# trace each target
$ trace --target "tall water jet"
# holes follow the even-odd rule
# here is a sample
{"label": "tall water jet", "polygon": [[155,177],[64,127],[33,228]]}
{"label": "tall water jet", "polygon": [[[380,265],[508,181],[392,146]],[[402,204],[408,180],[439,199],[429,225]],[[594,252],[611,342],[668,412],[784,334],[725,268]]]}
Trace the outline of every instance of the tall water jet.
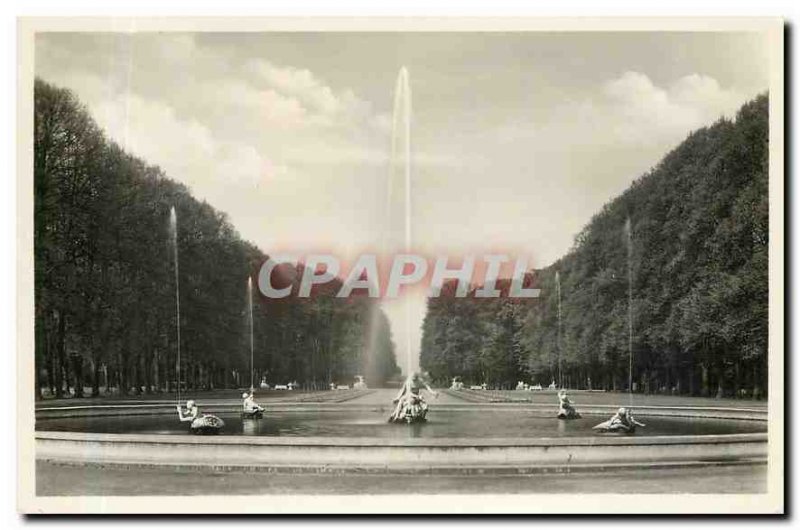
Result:
{"label": "tall water jet", "polygon": [[[404,208],[402,248],[408,254],[411,250],[412,241],[411,224],[411,93],[408,70],[403,66],[399,72],[395,86],[392,129],[392,138],[390,166],[391,170],[389,189],[387,195],[387,221],[386,234],[392,234],[392,190],[396,174],[401,172],[404,195]],[[405,296],[406,365],[406,371],[409,376],[412,372],[412,349],[411,302],[408,292]],[[392,240],[393,246],[399,246],[400,241]],[[397,249],[395,248],[387,249],[385,241],[384,251]]]}
{"label": "tall water jet", "polygon": [[176,316],[176,332],[177,342],[176,365],[176,399],[179,406],[180,404],[181,377],[180,375],[181,357],[181,339],[180,328],[181,324],[180,309],[180,305],[179,266],[177,228],[177,216],[175,207],[172,206],[170,212],[170,234],[173,251],[175,284]]}
{"label": "tall water jet", "polygon": [[392,222],[395,211],[393,200],[395,180],[398,175],[402,178],[404,210],[402,239],[403,249],[409,252],[411,245],[411,97],[408,70],[403,66],[399,72],[396,82],[394,95],[390,167],[390,175],[386,206],[387,222],[384,233],[384,251],[394,251],[401,244],[397,237],[393,237],[387,241],[387,236],[394,236],[398,235],[395,230],[396,226]]}
{"label": "tall water jet", "polygon": [[559,388],[563,388],[563,380],[561,362],[561,284],[559,271],[556,271],[555,277],[557,296],[557,344],[558,366],[558,378]]}
{"label": "tall water jet", "polygon": [[254,391],[254,339],[253,316],[252,284],[252,277],[248,277],[247,289],[248,303],[249,338],[250,352],[250,360],[251,382],[250,389],[251,395]]}
{"label": "tall water jet", "polygon": [[625,228],[627,248],[628,286],[628,310],[629,352],[629,401],[632,405],[632,370],[633,348],[633,330],[632,323],[633,319],[632,296],[632,230],[630,217],[628,217],[625,224]]}

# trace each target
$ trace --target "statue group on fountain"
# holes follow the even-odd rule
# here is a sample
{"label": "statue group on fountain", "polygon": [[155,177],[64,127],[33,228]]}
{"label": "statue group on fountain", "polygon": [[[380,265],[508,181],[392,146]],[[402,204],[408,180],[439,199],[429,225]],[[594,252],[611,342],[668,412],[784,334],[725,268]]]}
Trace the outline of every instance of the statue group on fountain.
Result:
{"label": "statue group on fountain", "polygon": [[176,406],[178,413],[180,422],[190,422],[190,431],[194,434],[218,434],[224,426],[223,420],[216,416],[208,414],[200,414],[199,407],[193,399],[186,402],[186,411],[184,412],[179,404]]}
{"label": "statue group on fountain", "polygon": [[[611,419],[594,426],[593,430],[606,433],[612,433],[633,434],[637,427],[645,427],[645,424],[637,421],[633,416],[630,408],[620,407]],[[559,408],[557,416],[560,419],[576,419],[581,417],[568,397],[565,389],[560,389],[558,393],[559,403]]]}
{"label": "statue group on fountain", "polygon": [[637,427],[645,427],[645,424],[639,422],[634,419],[630,408],[621,407],[612,418],[593,427],[593,429],[602,432],[614,433],[633,434]]}
{"label": "statue group on fountain", "polygon": [[397,395],[393,400],[394,408],[389,418],[389,422],[400,423],[398,422],[412,423],[425,421],[428,408],[427,403],[420,393],[423,387],[437,399],[439,394],[430,387],[426,377],[418,373],[414,373],[407,378]]}
{"label": "statue group on fountain", "polygon": [[365,390],[368,388],[365,379],[365,377],[361,375],[356,375],[355,378],[355,383],[353,384],[353,388],[357,390]]}
{"label": "statue group on fountain", "polygon": [[265,409],[265,408],[255,402],[254,391],[252,388],[249,393],[247,392],[242,394],[243,401],[242,412],[243,417],[248,418],[261,418]]}
{"label": "statue group on fountain", "polygon": [[517,386],[516,384],[515,390],[520,391],[538,391],[543,390],[543,387],[538,383],[533,384],[529,384],[523,381],[518,381]]}
{"label": "statue group on fountain", "polygon": [[559,407],[557,415],[558,419],[576,419],[581,417],[568,397],[566,390],[562,388],[558,391]]}

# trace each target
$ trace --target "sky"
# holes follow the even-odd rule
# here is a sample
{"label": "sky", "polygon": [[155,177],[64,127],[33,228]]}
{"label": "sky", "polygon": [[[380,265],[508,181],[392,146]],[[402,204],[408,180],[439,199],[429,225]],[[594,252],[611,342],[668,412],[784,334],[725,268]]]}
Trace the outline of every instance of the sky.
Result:
{"label": "sky", "polygon": [[[529,256],[531,267],[545,267],[570,250],[575,235],[603,205],[624,190],[695,129],[734,114],[742,104],[768,88],[769,57],[766,38],[758,33],[600,32],[568,33],[39,33],[36,39],[35,74],[48,82],[73,90],[110,138],[191,188],[192,193],[225,213],[242,236],[270,254],[286,250],[304,254],[326,252],[348,259],[377,248],[386,229],[395,81],[402,66],[408,70],[411,108],[411,230],[414,249],[427,254],[502,251]],[[425,298],[417,294],[406,301],[386,304],[401,365],[406,369],[405,351],[416,357]],[[404,303],[411,304],[411,331],[406,331]]]}

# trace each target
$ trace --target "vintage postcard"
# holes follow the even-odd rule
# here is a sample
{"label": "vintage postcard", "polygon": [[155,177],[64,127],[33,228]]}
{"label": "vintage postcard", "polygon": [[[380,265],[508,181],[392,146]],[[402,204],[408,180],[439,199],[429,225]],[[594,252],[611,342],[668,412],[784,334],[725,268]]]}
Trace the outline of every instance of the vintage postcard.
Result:
{"label": "vintage postcard", "polygon": [[784,78],[783,23],[780,19],[140,18],[21,18],[19,22],[18,141],[19,510],[28,513],[784,513]]}

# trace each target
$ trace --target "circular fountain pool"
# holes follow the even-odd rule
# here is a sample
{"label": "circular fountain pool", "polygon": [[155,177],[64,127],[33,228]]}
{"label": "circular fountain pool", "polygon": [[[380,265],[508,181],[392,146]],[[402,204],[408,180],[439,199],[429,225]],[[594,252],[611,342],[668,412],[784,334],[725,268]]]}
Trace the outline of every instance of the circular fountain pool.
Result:
{"label": "circular fountain pool", "polygon": [[565,421],[555,418],[556,408],[546,395],[536,403],[466,403],[450,396],[431,403],[427,423],[412,425],[387,423],[393,390],[379,391],[344,403],[268,402],[266,415],[260,420],[242,419],[236,399],[204,398],[201,411],[222,417],[226,424],[221,436],[191,436],[186,423],[179,423],[173,404],[165,401],[132,403],[119,401],[94,404],[40,405],[36,417],[36,459],[71,465],[200,467],[224,471],[244,468],[270,472],[493,473],[535,473],[630,467],[674,466],[766,462],[767,449],[766,408],[697,401],[665,403],[643,403],[635,409],[635,418],[647,425],[632,435],[603,435],[591,429],[615,412],[614,396],[581,396],[581,419]]}

